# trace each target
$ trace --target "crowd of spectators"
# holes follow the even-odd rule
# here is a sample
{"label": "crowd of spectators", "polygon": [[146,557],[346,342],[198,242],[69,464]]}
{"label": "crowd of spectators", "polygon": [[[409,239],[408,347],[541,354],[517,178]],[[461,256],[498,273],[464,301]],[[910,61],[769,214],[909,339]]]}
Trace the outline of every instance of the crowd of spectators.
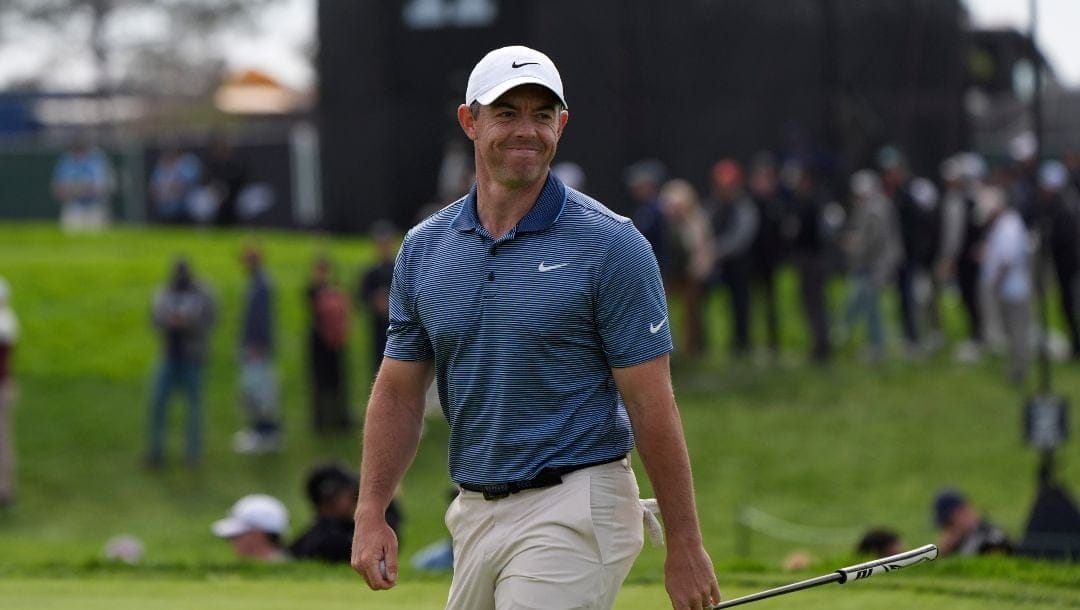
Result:
{"label": "crowd of spectators", "polygon": [[[1076,305],[1077,274],[1080,262],[1080,152],[1037,163],[1029,134],[1014,141],[1009,159],[991,163],[976,153],[960,152],[941,161],[936,175],[917,176],[904,152],[892,145],[879,149],[873,166],[854,171],[841,185],[812,161],[762,151],[745,160],[723,157],[713,165],[699,193],[690,177],[669,177],[662,162],[651,158],[630,165],[623,177],[633,208],[633,221],[651,243],[674,301],[681,304],[677,351],[682,358],[695,358],[708,348],[707,310],[716,295],[727,301],[731,353],[736,359],[763,353],[776,359],[785,331],[778,293],[778,273],[789,266],[795,275],[811,360],[828,361],[837,348],[860,344],[864,359],[875,363],[896,354],[918,359],[945,347],[947,334],[942,327],[941,300],[956,293],[966,319],[965,336],[952,347],[955,359],[969,363],[991,352],[1005,355],[1009,379],[1023,384],[1038,342],[1035,305],[1037,281],[1044,276],[1055,283],[1060,305],[1069,347],[1065,357],[1080,358]],[[844,283],[847,298],[842,305],[827,298],[834,282]]]}

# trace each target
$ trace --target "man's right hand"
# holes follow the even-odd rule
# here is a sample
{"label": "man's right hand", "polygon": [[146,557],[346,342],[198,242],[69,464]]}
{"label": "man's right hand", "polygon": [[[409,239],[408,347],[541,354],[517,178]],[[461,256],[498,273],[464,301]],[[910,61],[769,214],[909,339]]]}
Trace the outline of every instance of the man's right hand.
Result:
{"label": "man's right hand", "polygon": [[353,569],[363,576],[371,590],[384,590],[392,588],[396,583],[398,568],[398,541],[395,533],[383,519],[366,520],[357,520],[353,539],[351,563]]}

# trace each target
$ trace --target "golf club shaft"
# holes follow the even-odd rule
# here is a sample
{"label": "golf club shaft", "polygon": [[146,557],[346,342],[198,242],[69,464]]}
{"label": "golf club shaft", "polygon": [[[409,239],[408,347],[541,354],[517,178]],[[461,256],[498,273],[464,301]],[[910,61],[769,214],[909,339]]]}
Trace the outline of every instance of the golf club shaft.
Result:
{"label": "golf club shaft", "polygon": [[875,574],[884,573],[935,559],[939,552],[935,545],[929,544],[905,552],[859,564],[842,568],[830,574],[778,587],[731,600],[712,606],[714,610],[731,607],[809,588],[832,582],[843,583],[867,578]]}
{"label": "golf club shaft", "polygon": [[813,587],[832,582],[838,582],[841,577],[840,572],[835,572],[830,574],[789,584],[723,602],[712,606],[713,610],[732,607],[744,604]]}

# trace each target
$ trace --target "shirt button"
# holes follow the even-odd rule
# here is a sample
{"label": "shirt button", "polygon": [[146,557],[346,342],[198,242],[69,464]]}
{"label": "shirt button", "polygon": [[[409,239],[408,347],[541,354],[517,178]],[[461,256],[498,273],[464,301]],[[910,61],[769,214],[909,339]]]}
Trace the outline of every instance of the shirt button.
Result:
{"label": "shirt button", "polygon": [[497,251],[497,246],[493,245],[492,245],[490,249],[490,252],[492,256],[495,256]]}
{"label": "shirt button", "polygon": [[495,277],[493,272],[489,271],[488,277],[488,281],[494,281]]}

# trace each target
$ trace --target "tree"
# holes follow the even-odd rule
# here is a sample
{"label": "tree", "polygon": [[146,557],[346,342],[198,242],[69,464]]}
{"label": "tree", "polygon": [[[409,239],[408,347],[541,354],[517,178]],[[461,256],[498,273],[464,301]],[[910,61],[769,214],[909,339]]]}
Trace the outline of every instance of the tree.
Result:
{"label": "tree", "polygon": [[[219,68],[222,54],[220,37],[223,30],[230,27],[252,28],[257,11],[281,0],[4,0],[0,6],[0,46],[30,36],[49,41],[49,59],[36,76],[39,86],[49,84],[52,70],[63,70],[81,62],[90,68],[90,89],[100,94],[106,94],[121,84],[135,84],[153,89],[189,86],[203,80],[198,74]],[[193,79],[176,79],[180,74],[197,76]]]}

